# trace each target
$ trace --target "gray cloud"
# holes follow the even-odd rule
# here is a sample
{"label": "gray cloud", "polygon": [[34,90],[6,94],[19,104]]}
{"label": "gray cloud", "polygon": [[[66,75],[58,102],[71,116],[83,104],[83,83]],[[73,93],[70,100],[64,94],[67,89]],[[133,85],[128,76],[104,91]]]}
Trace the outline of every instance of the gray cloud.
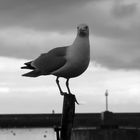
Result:
{"label": "gray cloud", "polygon": [[[0,25],[3,26],[7,26],[11,25],[16,26],[24,26],[34,28],[50,30],[57,30],[57,29],[61,31],[61,30],[68,29],[72,22],[71,23],[68,19],[75,15],[71,12],[76,10],[78,11],[80,7],[91,0],[86,1],[82,0],[70,0],[72,1],[58,0],[33,0],[28,1],[26,0],[10,0],[12,1],[6,0],[7,1],[1,0],[0,3],[0,11],[1,21]],[[71,13],[69,18],[69,12]],[[68,23],[70,24],[65,24]]]}
{"label": "gray cloud", "polygon": [[[136,69],[140,69],[140,62],[139,64],[140,58],[140,54],[139,56],[140,49],[139,44],[140,46],[140,42],[132,42],[131,40],[126,42],[124,41],[115,40],[113,41],[106,41],[100,44],[99,45],[101,46],[96,45],[93,49],[95,51],[92,51],[93,60],[97,61],[100,64],[104,67],[107,67],[111,69],[124,69],[129,70]],[[100,50],[99,48],[100,46]]]}
{"label": "gray cloud", "polygon": [[128,4],[124,4],[122,0],[117,0],[119,1],[115,1],[114,6],[112,10],[112,12],[116,17],[121,18],[129,17],[134,14],[137,10],[137,3]]}

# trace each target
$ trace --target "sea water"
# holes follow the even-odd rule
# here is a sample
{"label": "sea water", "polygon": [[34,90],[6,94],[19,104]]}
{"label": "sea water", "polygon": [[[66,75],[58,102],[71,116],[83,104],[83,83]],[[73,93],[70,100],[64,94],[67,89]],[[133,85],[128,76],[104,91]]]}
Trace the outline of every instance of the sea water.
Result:
{"label": "sea water", "polygon": [[19,128],[21,129],[17,128],[13,128],[3,129],[1,127],[0,132],[0,140],[56,140],[56,134],[54,130],[55,129],[49,128]]}

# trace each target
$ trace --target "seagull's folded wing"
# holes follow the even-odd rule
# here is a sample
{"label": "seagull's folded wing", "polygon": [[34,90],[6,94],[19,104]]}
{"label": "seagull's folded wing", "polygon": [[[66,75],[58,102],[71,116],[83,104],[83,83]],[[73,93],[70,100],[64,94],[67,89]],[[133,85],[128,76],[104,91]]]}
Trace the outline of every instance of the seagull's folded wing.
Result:
{"label": "seagull's folded wing", "polygon": [[41,71],[41,73],[46,75],[47,74],[52,74],[50,73],[58,69],[63,66],[66,62],[66,58],[65,58],[67,47],[59,47],[61,48],[57,48],[53,49],[47,53],[41,54],[38,58],[33,61],[31,65],[37,69]]}

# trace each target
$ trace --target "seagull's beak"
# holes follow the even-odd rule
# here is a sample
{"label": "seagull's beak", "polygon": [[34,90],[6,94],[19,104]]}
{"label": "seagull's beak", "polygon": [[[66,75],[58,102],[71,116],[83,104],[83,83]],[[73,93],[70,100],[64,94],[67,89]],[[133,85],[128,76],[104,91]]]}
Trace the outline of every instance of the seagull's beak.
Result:
{"label": "seagull's beak", "polygon": [[79,36],[83,37],[88,36],[89,32],[88,31],[88,27],[83,26],[85,27],[80,27],[78,28],[78,32]]}

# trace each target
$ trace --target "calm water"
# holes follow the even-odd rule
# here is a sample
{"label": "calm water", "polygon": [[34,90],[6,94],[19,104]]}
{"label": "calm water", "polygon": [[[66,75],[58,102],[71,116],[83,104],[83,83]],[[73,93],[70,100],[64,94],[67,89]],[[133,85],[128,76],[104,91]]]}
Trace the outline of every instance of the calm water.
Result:
{"label": "calm water", "polygon": [[0,129],[0,140],[56,140],[56,135],[53,129],[51,128],[30,128],[22,129],[24,128],[18,129],[14,128],[16,129]]}

